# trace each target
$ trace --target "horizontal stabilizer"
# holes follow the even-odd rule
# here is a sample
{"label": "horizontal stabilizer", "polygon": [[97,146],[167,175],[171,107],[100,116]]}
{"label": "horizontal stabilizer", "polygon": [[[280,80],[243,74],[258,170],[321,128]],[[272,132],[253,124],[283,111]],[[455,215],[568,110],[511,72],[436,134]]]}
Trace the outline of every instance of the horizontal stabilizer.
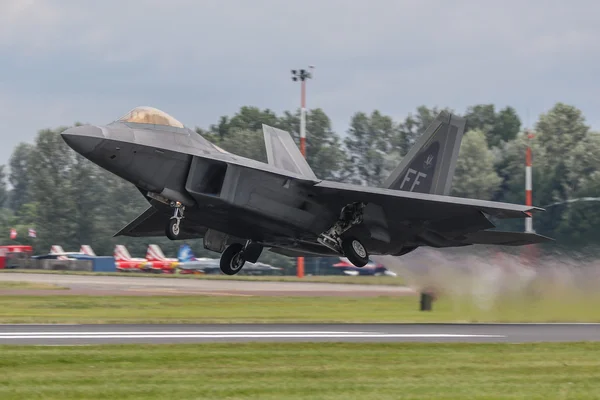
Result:
{"label": "horizontal stabilizer", "polygon": [[541,235],[535,233],[521,232],[491,231],[480,231],[464,235],[467,239],[461,240],[464,243],[472,244],[493,245],[519,246],[533,244],[546,243],[544,242],[554,241],[554,239]]}
{"label": "horizontal stabilizer", "polygon": [[268,164],[272,165],[275,167],[295,174],[302,175],[310,179],[318,180],[314,173],[298,148],[293,139],[288,132],[272,127],[263,124],[263,131]]}

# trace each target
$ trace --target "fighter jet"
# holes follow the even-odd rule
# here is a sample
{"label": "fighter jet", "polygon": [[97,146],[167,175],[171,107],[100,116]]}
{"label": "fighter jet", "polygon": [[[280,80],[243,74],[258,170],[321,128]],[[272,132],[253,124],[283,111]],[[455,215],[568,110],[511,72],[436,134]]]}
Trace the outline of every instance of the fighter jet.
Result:
{"label": "fighter jet", "polygon": [[268,162],[264,163],[226,152],[168,114],[152,107],[137,107],[115,121],[103,126],[86,125],[69,128],[61,136],[71,148],[96,164],[135,185],[149,203],[148,209],[116,234],[135,237],[166,236],[172,240],[202,238],[206,249],[221,253],[220,267],[224,274],[237,274],[246,262],[255,263],[264,249],[289,256],[343,256],[358,268],[367,265],[370,255],[405,255],[421,246],[452,247],[478,244],[507,245],[522,245],[545,242],[552,239],[530,232],[503,232],[494,230],[493,218],[525,218],[541,208],[449,196],[466,120],[451,113],[440,113],[380,188],[321,180],[315,175],[288,132],[263,124],[263,132]]}

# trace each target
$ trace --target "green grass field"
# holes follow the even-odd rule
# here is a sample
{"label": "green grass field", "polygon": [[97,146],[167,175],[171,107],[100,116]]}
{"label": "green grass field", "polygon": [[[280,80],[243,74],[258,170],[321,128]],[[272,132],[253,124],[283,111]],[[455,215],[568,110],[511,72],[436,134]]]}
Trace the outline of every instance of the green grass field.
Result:
{"label": "green grass field", "polygon": [[117,399],[122,400],[145,399],[259,399],[263,400],[298,399],[324,400],[347,399],[375,400],[398,399],[600,399],[600,345],[587,343],[565,344],[432,344],[252,343],[246,344],[69,346],[51,347],[0,346],[0,400],[42,399]]}
{"label": "green grass field", "polygon": [[418,310],[418,296],[396,297],[286,297],[194,296],[76,296],[54,295],[50,296],[0,296],[0,323],[235,323],[337,322],[372,323],[411,322],[600,322],[600,294],[594,297],[566,298],[562,297],[516,298],[499,302],[490,306],[478,306],[476,301],[444,298],[434,303],[432,312],[422,312]]}
{"label": "green grass field", "polygon": [[250,281],[294,282],[331,283],[351,284],[374,285],[384,285],[401,286],[406,284],[401,277],[377,276],[306,276],[300,279],[295,276],[258,276],[236,275],[234,276],[193,274],[195,275],[165,274],[131,273],[118,272],[114,273],[91,272],[71,271],[59,271],[10,269],[8,270],[0,270],[0,274],[21,273],[72,275],[97,276],[117,276],[121,277],[126,276],[159,278],[186,279],[223,280]]}
{"label": "green grass field", "polygon": [[23,289],[32,290],[32,289],[37,290],[67,290],[67,288],[52,284],[39,283],[31,282],[22,282],[4,281],[0,281],[0,290],[5,289],[19,289],[19,290]]}

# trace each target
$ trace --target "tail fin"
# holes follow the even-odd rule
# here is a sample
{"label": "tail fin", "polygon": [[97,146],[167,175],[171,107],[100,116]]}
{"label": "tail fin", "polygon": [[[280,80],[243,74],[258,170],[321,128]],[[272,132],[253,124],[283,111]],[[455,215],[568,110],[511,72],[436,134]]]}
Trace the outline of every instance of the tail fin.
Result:
{"label": "tail fin", "polygon": [[147,249],[146,258],[149,261],[162,261],[166,259],[166,258],[162,250],[159,246],[154,244],[150,244]]}
{"label": "tail fin", "polygon": [[464,131],[466,119],[457,116],[444,111],[442,111],[428,127],[394,171],[390,175],[383,184],[384,187],[397,190],[431,194],[446,195],[450,193],[452,181]]}
{"label": "tail fin", "polygon": [[114,257],[116,261],[122,261],[131,260],[131,256],[129,252],[125,246],[123,245],[116,245],[114,251]]}
{"label": "tail fin", "polygon": [[63,246],[57,245],[52,245],[51,247],[50,254],[64,254],[65,252],[62,247]]}
{"label": "tail fin", "polygon": [[50,254],[58,254],[57,259],[60,260],[67,260],[68,258],[65,254],[65,252],[61,245],[52,245],[51,247]]}
{"label": "tail fin", "polygon": [[80,251],[82,253],[89,256],[97,256],[91,247],[92,246],[86,245],[82,245]]}
{"label": "tail fin", "polygon": [[178,254],[178,261],[181,262],[186,262],[193,261],[195,258],[194,254],[189,245],[185,244],[183,244],[182,246],[181,244]]}

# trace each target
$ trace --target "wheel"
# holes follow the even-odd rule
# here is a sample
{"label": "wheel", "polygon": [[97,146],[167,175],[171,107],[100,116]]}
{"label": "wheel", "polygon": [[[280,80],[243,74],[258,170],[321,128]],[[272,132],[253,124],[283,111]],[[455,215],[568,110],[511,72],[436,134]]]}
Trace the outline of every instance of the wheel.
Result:
{"label": "wheel", "polygon": [[242,251],[243,249],[243,245],[239,243],[233,243],[225,249],[221,256],[220,263],[220,268],[223,273],[227,275],[235,275],[241,270],[245,263],[244,255]]}
{"label": "wheel", "polygon": [[365,266],[369,261],[369,256],[367,250],[359,240],[353,237],[347,237],[342,242],[342,249],[345,255],[352,264],[359,268]]}
{"label": "wheel", "polygon": [[176,219],[171,219],[168,224],[166,230],[166,235],[169,239],[173,240],[177,240],[179,236],[180,232],[180,225],[178,220]]}

